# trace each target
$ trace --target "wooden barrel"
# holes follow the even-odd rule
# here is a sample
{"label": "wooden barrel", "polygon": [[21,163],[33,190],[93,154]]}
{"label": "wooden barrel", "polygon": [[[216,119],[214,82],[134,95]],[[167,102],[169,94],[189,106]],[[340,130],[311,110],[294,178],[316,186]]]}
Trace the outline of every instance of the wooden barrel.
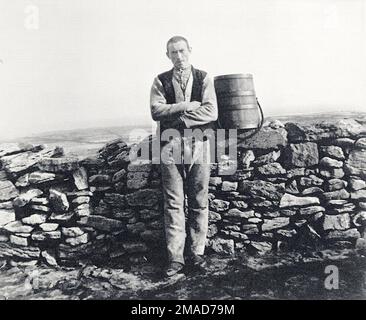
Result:
{"label": "wooden barrel", "polygon": [[214,77],[214,81],[218,104],[219,112],[219,120],[222,127],[226,129],[255,129],[259,127],[262,121],[260,112],[259,110],[254,87],[253,76],[250,74],[232,74]]}

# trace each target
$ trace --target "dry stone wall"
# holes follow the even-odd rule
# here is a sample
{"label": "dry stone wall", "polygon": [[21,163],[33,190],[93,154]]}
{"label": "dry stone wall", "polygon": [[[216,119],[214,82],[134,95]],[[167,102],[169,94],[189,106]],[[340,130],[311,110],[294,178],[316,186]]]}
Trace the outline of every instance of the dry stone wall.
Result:
{"label": "dry stone wall", "polygon": [[[209,202],[209,228],[206,252],[233,254],[243,251],[262,254],[271,251],[313,249],[321,247],[365,247],[366,205],[366,129],[364,124],[352,119],[345,119],[308,124],[269,122],[259,133],[248,139],[239,135],[237,156],[234,160],[224,156],[211,166]],[[140,146],[130,146],[120,139],[107,144],[96,156],[81,160],[64,156],[62,147],[51,148],[41,145],[10,143],[0,144],[0,257],[16,261],[20,260],[35,263],[42,260],[51,265],[73,263],[91,258],[103,261],[119,258],[137,262],[157,254],[164,254],[163,208],[159,166],[147,161],[130,161],[131,147],[135,150]],[[235,174],[226,175],[232,165],[236,167]]]}

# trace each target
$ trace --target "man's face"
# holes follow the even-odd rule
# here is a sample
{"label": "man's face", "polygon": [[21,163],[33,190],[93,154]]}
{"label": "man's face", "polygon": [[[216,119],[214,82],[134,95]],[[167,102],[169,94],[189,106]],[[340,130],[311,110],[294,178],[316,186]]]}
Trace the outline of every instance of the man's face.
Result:
{"label": "man's face", "polygon": [[175,67],[179,69],[185,68],[189,66],[189,57],[191,52],[191,48],[188,48],[188,47],[185,41],[179,41],[174,43],[170,43],[168,46],[168,50],[167,55],[168,57],[172,62]]}

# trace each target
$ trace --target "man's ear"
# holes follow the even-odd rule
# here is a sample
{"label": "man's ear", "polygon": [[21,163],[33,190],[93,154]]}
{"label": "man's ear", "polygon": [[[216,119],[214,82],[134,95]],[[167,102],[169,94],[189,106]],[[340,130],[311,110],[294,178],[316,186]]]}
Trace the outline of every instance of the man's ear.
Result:
{"label": "man's ear", "polygon": [[189,47],[188,49],[191,54],[192,51],[192,47]]}
{"label": "man's ear", "polygon": [[170,60],[170,57],[168,51],[167,50],[166,55]]}

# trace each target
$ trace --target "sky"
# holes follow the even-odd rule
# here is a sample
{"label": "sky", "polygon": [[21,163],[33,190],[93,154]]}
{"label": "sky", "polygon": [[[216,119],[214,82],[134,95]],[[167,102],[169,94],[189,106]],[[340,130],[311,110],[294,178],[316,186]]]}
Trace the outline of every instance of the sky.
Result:
{"label": "sky", "polygon": [[150,87],[156,75],[171,68],[171,64],[165,54],[167,40],[174,35],[182,35],[189,39],[192,49],[191,61],[193,65],[208,72],[211,77],[234,73],[252,73],[257,95],[266,116],[335,111],[366,111],[366,0],[136,0],[132,1],[104,0],[0,0],[0,138],[7,139],[47,131],[104,126],[122,126],[128,124],[151,124],[149,101]]}

